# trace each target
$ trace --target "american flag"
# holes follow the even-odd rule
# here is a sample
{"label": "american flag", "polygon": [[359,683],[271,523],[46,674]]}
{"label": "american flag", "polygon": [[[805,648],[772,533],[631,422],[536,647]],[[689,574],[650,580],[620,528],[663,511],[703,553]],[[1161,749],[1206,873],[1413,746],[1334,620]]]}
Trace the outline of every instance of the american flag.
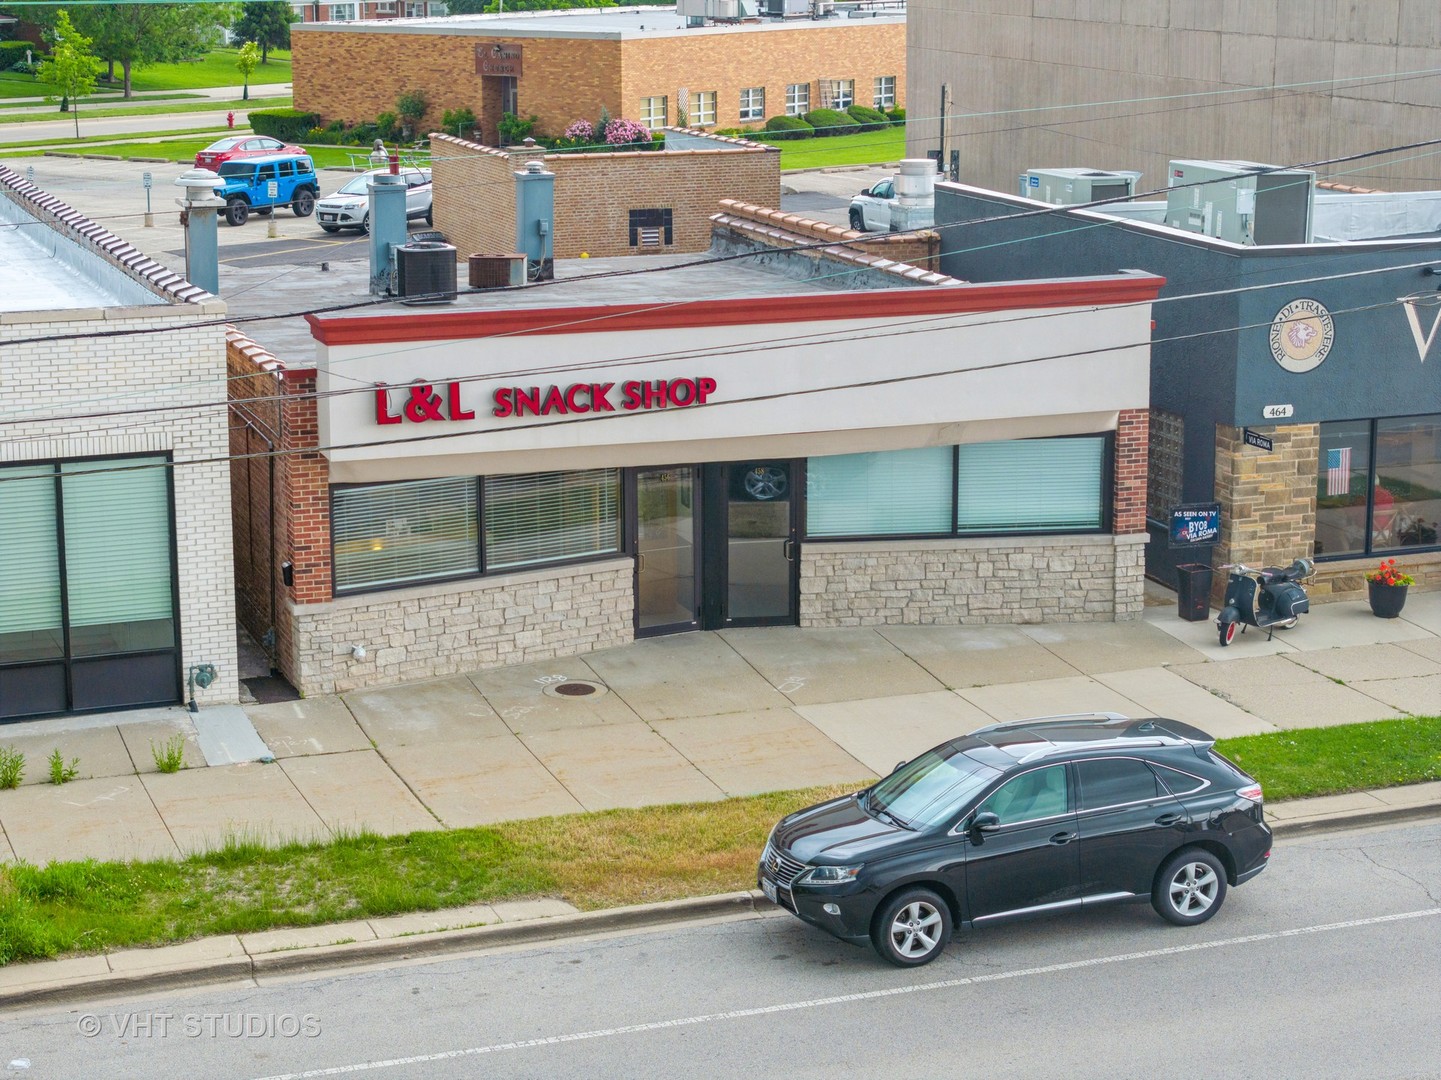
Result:
{"label": "american flag", "polygon": [[1351,448],[1347,447],[1327,450],[1327,495],[1343,495],[1349,493],[1351,465]]}

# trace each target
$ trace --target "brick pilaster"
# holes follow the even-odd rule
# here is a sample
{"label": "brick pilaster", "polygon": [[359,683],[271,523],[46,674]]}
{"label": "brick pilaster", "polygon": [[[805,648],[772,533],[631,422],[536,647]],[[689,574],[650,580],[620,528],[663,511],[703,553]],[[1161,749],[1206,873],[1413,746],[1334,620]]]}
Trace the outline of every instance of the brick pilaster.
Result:
{"label": "brick pilaster", "polygon": [[294,583],[285,591],[295,604],[324,603],[332,598],[332,575],[328,479],[328,462],[318,449],[318,428],[315,369],[286,371],[282,409],[283,468],[281,472],[280,495],[283,518],[281,529],[283,558],[294,566]]}
{"label": "brick pilaster", "polygon": [[1146,531],[1147,462],[1149,442],[1149,411],[1145,409],[1129,409],[1120,411],[1115,438],[1115,472],[1113,494],[1113,533],[1118,534],[1141,533]]}

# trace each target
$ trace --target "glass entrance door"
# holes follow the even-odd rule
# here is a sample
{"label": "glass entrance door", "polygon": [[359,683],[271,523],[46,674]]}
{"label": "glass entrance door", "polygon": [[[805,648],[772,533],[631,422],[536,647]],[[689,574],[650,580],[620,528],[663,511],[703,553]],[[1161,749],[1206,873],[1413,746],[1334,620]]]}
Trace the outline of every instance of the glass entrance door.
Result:
{"label": "glass entrance door", "polygon": [[795,526],[794,481],[798,473],[793,461],[730,462],[717,467],[724,491],[725,511],[724,552],[725,600],[721,626],[783,625],[796,623]]}
{"label": "glass entrance door", "polygon": [[635,472],[637,634],[641,636],[699,628],[699,506],[696,469],[690,465],[642,470]]}

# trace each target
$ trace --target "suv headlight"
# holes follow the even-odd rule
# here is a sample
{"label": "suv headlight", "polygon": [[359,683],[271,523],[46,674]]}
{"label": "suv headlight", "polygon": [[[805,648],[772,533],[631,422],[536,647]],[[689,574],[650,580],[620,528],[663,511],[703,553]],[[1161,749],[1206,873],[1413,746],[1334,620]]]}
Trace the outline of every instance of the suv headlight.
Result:
{"label": "suv headlight", "polygon": [[854,881],[862,868],[862,864],[851,866],[816,866],[805,872],[797,879],[797,883],[816,885],[837,885],[844,884]]}

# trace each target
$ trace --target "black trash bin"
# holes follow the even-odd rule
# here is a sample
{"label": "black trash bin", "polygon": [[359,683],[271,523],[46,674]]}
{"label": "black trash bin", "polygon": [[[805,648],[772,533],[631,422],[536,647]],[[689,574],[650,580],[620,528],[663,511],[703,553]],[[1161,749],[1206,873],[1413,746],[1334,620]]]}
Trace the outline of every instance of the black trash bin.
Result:
{"label": "black trash bin", "polygon": [[1178,614],[1181,619],[1189,621],[1206,621],[1209,617],[1213,569],[1207,564],[1191,563],[1178,565],[1177,569],[1179,577],[1178,592]]}

